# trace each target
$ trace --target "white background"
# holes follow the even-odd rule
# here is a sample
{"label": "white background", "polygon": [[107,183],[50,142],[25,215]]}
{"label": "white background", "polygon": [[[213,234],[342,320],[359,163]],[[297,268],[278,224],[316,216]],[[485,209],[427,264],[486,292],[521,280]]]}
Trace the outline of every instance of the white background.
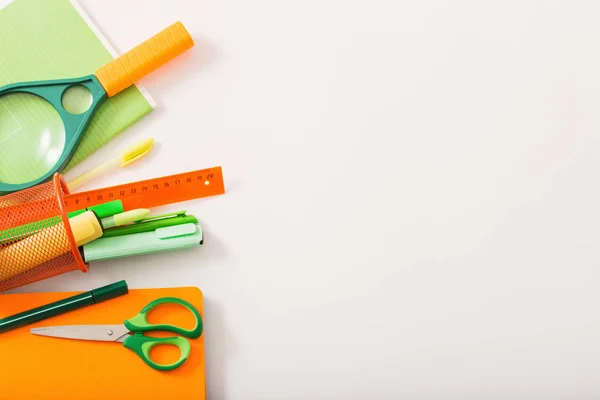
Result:
{"label": "white background", "polygon": [[156,110],[80,166],[80,172],[138,139],[153,135],[159,144],[149,159],[95,183],[94,187],[222,165],[228,194],[162,208],[163,212],[184,209],[200,218],[206,237],[204,248],[93,264],[88,274],[75,272],[19,289],[12,292],[87,290],[125,278],[131,288],[195,285],[202,289],[205,299],[208,392],[211,399],[599,399],[599,304],[600,168],[600,5],[597,1],[335,0],[82,0],[81,5],[118,51],[123,52],[175,21],[182,20],[197,42],[192,50],[142,82],[158,104]]}

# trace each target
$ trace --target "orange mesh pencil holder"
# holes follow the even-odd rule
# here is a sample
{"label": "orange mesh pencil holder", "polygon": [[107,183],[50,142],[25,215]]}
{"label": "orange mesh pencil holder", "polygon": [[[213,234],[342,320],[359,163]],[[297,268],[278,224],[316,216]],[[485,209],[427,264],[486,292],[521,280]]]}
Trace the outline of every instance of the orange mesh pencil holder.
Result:
{"label": "orange mesh pencil holder", "polygon": [[64,205],[64,196],[68,194],[68,188],[62,176],[57,173],[51,181],[0,197],[0,292],[55,276],[78,269],[86,273],[89,267],[83,260],[76,245]]}

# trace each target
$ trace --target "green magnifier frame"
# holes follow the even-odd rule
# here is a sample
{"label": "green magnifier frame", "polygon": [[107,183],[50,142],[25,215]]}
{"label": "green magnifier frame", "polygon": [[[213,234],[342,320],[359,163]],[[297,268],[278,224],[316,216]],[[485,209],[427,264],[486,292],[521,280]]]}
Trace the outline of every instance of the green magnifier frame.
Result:
{"label": "green magnifier frame", "polygon": [[[194,41],[181,22],[176,22],[136,47],[100,68],[93,74],[76,78],[39,81],[11,84],[0,88],[0,102],[4,96],[22,93],[33,95],[45,100],[55,109],[63,123],[65,139],[62,152],[52,167],[38,177],[28,182],[0,182],[0,195],[22,190],[51,180],[55,173],[62,172],[72,158],[95,113],[107,99],[121,92],[161,66],[194,46]],[[77,105],[74,110],[64,106],[64,96],[72,87],[81,86],[87,89],[92,101],[81,108]],[[32,154],[17,154],[18,157],[28,157]]]}
{"label": "green magnifier frame", "polygon": [[[19,93],[26,93],[35,95],[45,100],[53,106],[63,122],[65,133],[65,146],[57,162],[48,172],[36,179],[27,183],[13,184],[0,182],[0,195],[24,189],[50,180],[55,173],[63,170],[70,161],[88,126],[93,116],[102,103],[107,99],[107,93],[94,74],[87,77],[57,81],[46,81],[30,82],[26,84],[14,84],[3,87],[0,91],[0,101],[4,95]],[[74,114],[67,111],[63,105],[63,97],[68,90],[76,86],[83,86],[89,91],[92,100],[88,109],[80,114]]]}

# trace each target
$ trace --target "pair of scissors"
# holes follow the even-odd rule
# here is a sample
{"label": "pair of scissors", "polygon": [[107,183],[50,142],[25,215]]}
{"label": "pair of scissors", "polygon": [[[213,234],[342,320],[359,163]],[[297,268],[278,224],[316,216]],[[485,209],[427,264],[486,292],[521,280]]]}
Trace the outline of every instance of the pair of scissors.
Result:
{"label": "pair of scissors", "polygon": [[[146,364],[159,371],[168,371],[179,367],[186,361],[190,354],[191,348],[189,341],[182,337],[159,338],[144,336],[143,332],[158,331],[165,331],[179,334],[191,339],[199,338],[203,330],[203,324],[201,316],[197,309],[190,303],[182,299],[171,297],[164,297],[155,300],[147,305],[140,313],[133,317],[125,320],[123,324],[111,325],[72,325],[36,328],[30,329],[30,333],[43,336],[80,340],[117,342],[136,353]],[[192,312],[195,319],[195,324],[194,328],[187,330],[177,326],[168,324],[150,324],[147,319],[147,315],[152,309],[163,304],[177,304],[185,307]],[[181,354],[179,360],[171,364],[159,364],[153,361],[150,356],[151,349],[157,345],[173,345],[179,348]]]}

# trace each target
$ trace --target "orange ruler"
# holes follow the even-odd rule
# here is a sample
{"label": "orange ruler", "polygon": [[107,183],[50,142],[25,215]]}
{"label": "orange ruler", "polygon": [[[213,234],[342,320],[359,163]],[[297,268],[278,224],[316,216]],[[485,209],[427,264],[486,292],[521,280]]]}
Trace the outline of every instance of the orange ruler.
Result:
{"label": "orange ruler", "polygon": [[115,200],[121,200],[125,210],[140,208],[150,208],[185,201],[226,193],[223,178],[221,166],[212,168],[193,171],[141,181],[82,192],[72,193],[64,197],[66,212],[75,211],[99,204]]}

